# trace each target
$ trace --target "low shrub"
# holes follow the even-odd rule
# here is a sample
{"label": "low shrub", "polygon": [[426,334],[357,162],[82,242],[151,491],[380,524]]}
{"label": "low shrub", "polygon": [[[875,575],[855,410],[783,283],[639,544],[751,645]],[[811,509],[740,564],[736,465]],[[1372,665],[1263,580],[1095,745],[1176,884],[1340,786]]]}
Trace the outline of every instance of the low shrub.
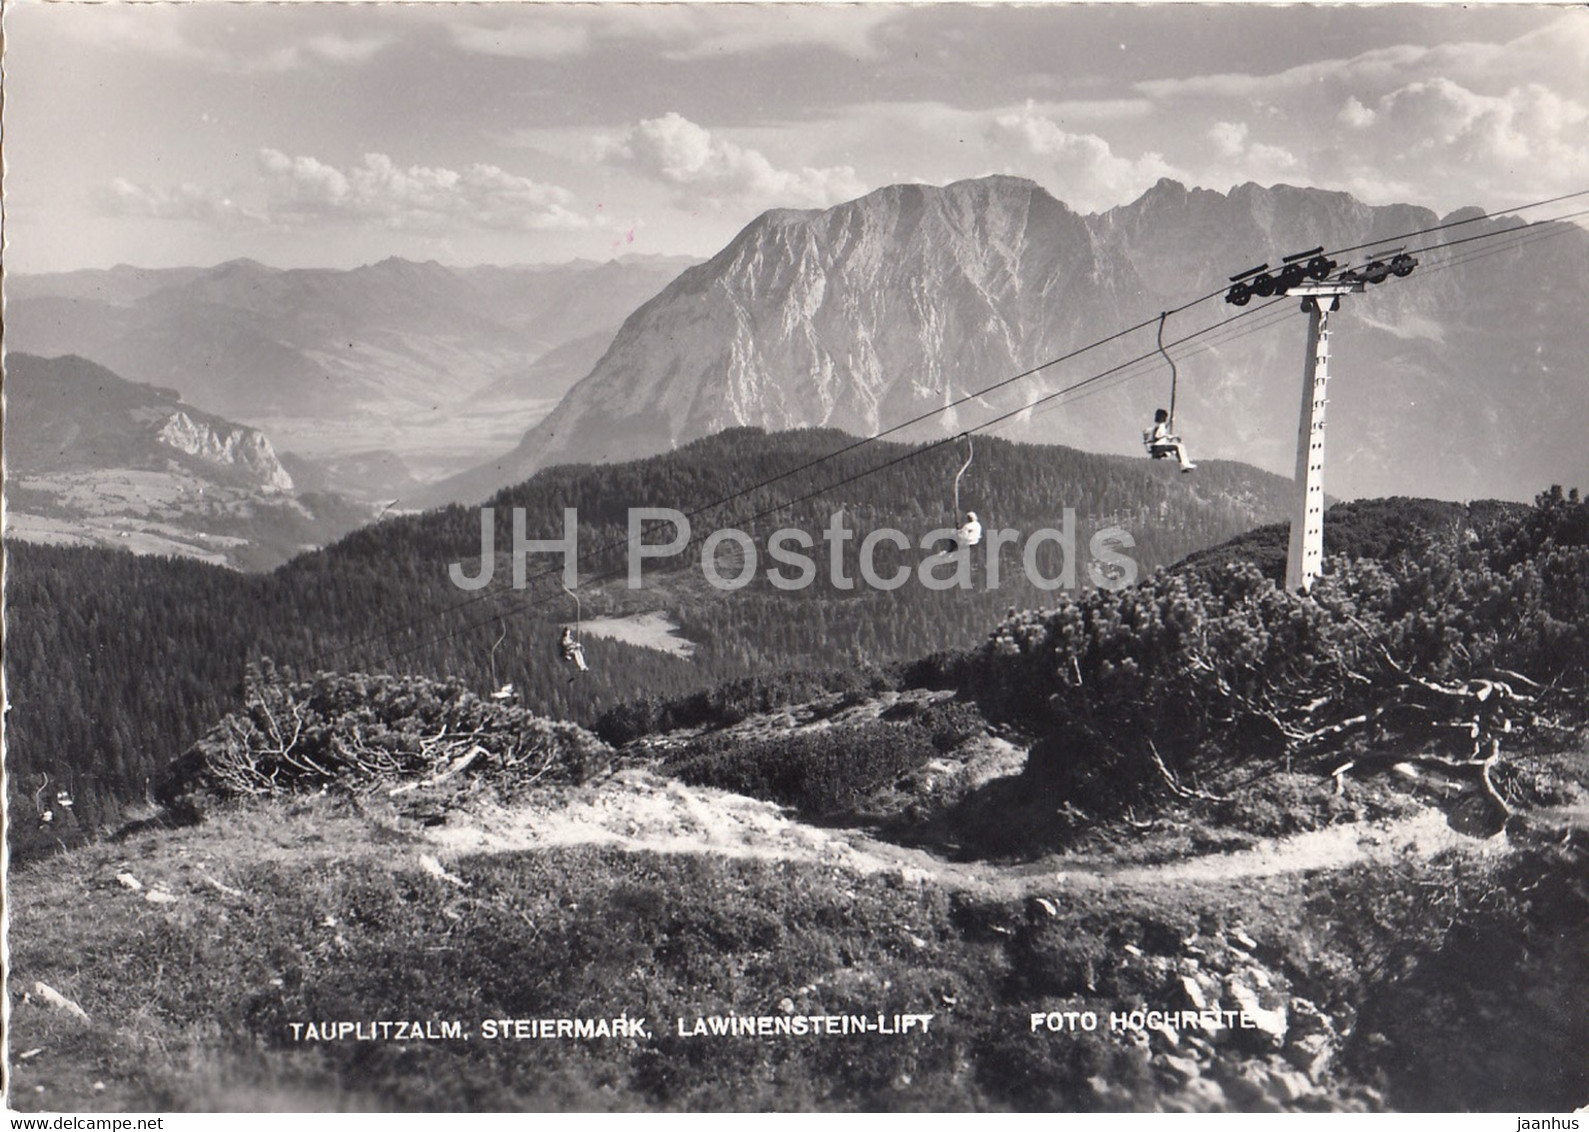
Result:
{"label": "low shrub", "polygon": [[641,697],[622,703],[604,713],[593,726],[597,735],[616,747],[646,736],[686,728],[717,728],[731,726],[749,717],[835,693],[854,703],[896,686],[896,680],[879,668],[864,665],[842,669],[820,670],[794,670],[736,679],[679,698]]}
{"label": "low shrub", "polygon": [[171,766],[156,795],[169,806],[201,793],[225,797],[270,795],[317,790],[332,785],[354,788],[406,780],[441,781],[466,772],[471,781],[489,780],[501,790],[538,781],[581,781],[610,759],[611,748],[577,725],[545,720],[516,705],[481,699],[462,685],[409,677],[322,673],[309,681],[282,680],[268,662],[248,674],[243,708],[226,716]]}
{"label": "low shrub", "polygon": [[[1027,766],[1033,777],[1069,791],[1129,797],[1145,785],[1187,796],[1177,778],[1213,761],[1282,760],[1298,750],[1343,753],[1385,741],[1405,752],[1457,743],[1463,731],[1453,725],[1478,715],[1483,739],[1503,737],[1509,752],[1526,743],[1536,717],[1549,729],[1581,719],[1589,659],[1589,504],[1556,488],[1521,516],[1500,509],[1486,528],[1408,536],[1405,552],[1393,560],[1335,560],[1307,594],[1289,593],[1248,562],[1216,571],[1159,572],[1131,588],[1064,597],[1055,609],[1011,613],[982,648],[954,665],[987,718],[1016,725],[1040,737]],[[1553,695],[1547,714],[1538,716],[1536,689]]]}
{"label": "low shrub", "polygon": [[831,817],[864,811],[869,797],[940,754],[929,730],[907,724],[873,724],[790,732],[769,738],[714,737],[692,744],[666,764],[669,773],[693,785],[713,786],[790,806],[811,817]]}

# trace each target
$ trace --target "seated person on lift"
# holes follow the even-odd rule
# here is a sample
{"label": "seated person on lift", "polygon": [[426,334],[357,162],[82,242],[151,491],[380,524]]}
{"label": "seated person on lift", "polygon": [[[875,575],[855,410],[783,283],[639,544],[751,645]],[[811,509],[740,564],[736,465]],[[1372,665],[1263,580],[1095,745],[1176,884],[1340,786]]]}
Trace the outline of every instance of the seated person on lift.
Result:
{"label": "seated person on lift", "polygon": [[948,542],[934,545],[934,553],[941,556],[947,556],[976,545],[982,540],[983,529],[974,511],[965,512],[964,520]]}
{"label": "seated person on lift", "polygon": [[1149,455],[1156,459],[1164,458],[1172,455],[1177,458],[1182,472],[1191,472],[1197,465],[1188,459],[1184,445],[1179,437],[1170,434],[1169,417],[1167,410],[1161,408],[1155,412],[1155,422],[1152,429],[1144,433],[1144,439]]}
{"label": "seated person on lift", "polygon": [[572,627],[564,626],[562,634],[560,644],[562,658],[576,667],[579,672],[584,672],[588,670],[582,647],[574,635]]}

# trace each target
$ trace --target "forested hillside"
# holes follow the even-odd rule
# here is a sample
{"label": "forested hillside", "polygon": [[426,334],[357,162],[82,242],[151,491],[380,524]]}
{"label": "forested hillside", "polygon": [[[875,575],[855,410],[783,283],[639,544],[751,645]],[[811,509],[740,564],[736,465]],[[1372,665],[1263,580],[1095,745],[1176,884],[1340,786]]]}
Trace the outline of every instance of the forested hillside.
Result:
{"label": "forested hillside", "polygon": [[[385,520],[263,576],[243,576],[198,564],[87,549],[9,545],[7,675],[13,707],[7,729],[19,843],[49,845],[83,836],[114,816],[113,804],[143,798],[150,779],[238,700],[245,666],[265,656],[290,669],[409,673],[458,679],[483,692],[495,682],[513,681],[524,706],[550,717],[588,723],[637,696],[679,696],[751,672],[897,661],[976,642],[1007,608],[1050,604],[1054,596],[1023,581],[1019,542],[1003,547],[1000,587],[987,589],[987,560],[974,559],[971,588],[932,592],[914,581],[894,591],[833,588],[822,533],[835,511],[845,515],[845,576],[856,578],[856,546],[867,531],[892,526],[914,538],[951,522],[953,480],[965,450],[949,444],[915,456],[907,445],[871,444],[696,516],[696,536],[730,525],[747,531],[761,551],[761,576],[734,594],[710,587],[701,572],[699,543],[679,558],[648,563],[642,590],[598,576],[622,564],[622,547],[628,508],[650,506],[689,512],[847,446],[853,438],[825,430],[777,434],[739,429],[627,466],[552,468],[495,498],[497,573],[490,588],[467,595],[448,581],[448,563],[478,569],[480,513],[461,507]],[[1136,540],[1129,552],[1144,573],[1278,517],[1284,482],[1241,465],[1212,462],[1190,477],[1149,461],[981,439],[961,485],[961,502],[993,526],[1023,531],[1062,526],[1065,508],[1076,510],[1078,584],[1087,585],[1088,538],[1098,528],[1119,525]],[[529,538],[558,537],[565,506],[578,511],[583,617],[662,610],[697,647],[691,660],[586,635],[590,672],[573,682],[557,655],[557,625],[575,619],[575,602],[539,573],[557,566],[551,557],[532,559],[530,588],[514,592],[508,559],[514,507],[525,508]],[[803,529],[816,540],[817,584],[798,592],[777,591],[765,579],[767,535],[782,526]],[[926,557],[885,547],[876,557],[880,574]],[[1038,558],[1045,573],[1059,577],[1058,548],[1050,543]],[[60,789],[75,799],[69,810],[47,805]],[[739,572],[725,552],[723,574]],[[813,497],[781,510],[778,502]]]}
{"label": "forested hillside", "polygon": [[[1507,519],[1521,519],[1528,511],[1528,505],[1487,499],[1464,504],[1439,500],[1394,497],[1360,501],[1330,510],[1326,533],[1326,553],[1351,559],[1361,558],[1392,559],[1435,541],[1455,546],[1476,535],[1469,533]],[[1275,582],[1283,580],[1289,535],[1289,523],[1263,525],[1228,541],[1188,556],[1183,564],[1195,572],[1214,578],[1231,564],[1250,563]]]}
{"label": "forested hillside", "polygon": [[[977,643],[891,667],[755,675],[683,696],[631,699],[586,730],[479,694],[479,682],[336,674],[300,679],[265,661],[248,667],[224,716],[155,785],[168,818],[211,817],[188,830],[163,828],[24,868],[22,971],[85,1004],[92,1024],[36,1002],[21,1015],[29,1046],[60,1051],[26,1066],[51,1096],[82,1096],[97,1073],[132,1094],[171,1096],[169,1080],[223,1081],[234,1050],[281,1059],[272,1079],[296,1082],[306,1063],[344,1091],[371,1083],[415,1108],[519,1105],[497,1087],[677,1103],[676,1078],[722,1107],[748,1086],[817,1097],[807,1080],[871,1087],[883,1105],[909,1072],[927,1106],[1101,1108],[1128,1096],[1164,1108],[1499,1108],[1531,1096],[1565,1108],[1581,1103],[1582,816],[1589,597],[1589,503],[1557,487],[1526,508],[1391,499],[1331,511],[1355,559],[1333,556],[1309,595],[1286,592],[1250,560],[1187,562],[1122,589],[1055,594],[1046,608],[1013,610]],[[446,1042],[444,1072],[423,1072],[342,1041],[303,1045],[282,1036],[294,1018],[380,1017],[391,1003],[480,1002],[480,1017],[516,1017],[527,994],[551,1011],[633,1017],[640,985],[655,1043],[596,1043],[521,1087],[501,1042]],[[954,1012],[934,1047],[853,1042],[829,1065],[834,1043],[732,1043],[703,1063],[666,1027],[676,1017],[802,1010],[855,1014],[893,987],[884,1009]],[[1236,1012],[1254,1024],[1152,1035],[1011,1033],[1009,1019],[1143,1010],[1168,996]],[[87,908],[117,945],[81,959],[45,931]],[[230,591],[207,591],[190,563],[175,600],[266,606],[281,575]],[[153,657],[199,627],[168,610],[125,626]],[[107,654],[106,608],[89,601],[81,617],[60,619],[74,656],[88,636]],[[159,1027],[156,1056],[116,1062],[127,1019]],[[928,606],[856,604],[857,622],[919,616]],[[25,858],[50,848],[42,821],[16,840]],[[1432,1047],[1427,1038],[1460,1015],[1477,1021]],[[152,1023],[143,983],[167,988]],[[620,673],[631,650],[615,648],[598,662]],[[1276,527],[1233,544],[1268,546]],[[678,570],[669,599],[688,604]],[[63,808],[46,782],[40,804]]]}
{"label": "forested hillside", "polygon": [[[963,453],[950,444],[909,459],[907,446],[872,445],[696,516],[695,535],[732,525],[746,530],[762,553],[759,579],[731,594],[706,583],[696,545],[678,558],[646,563],[645,586],[631,592],[620,576],[627,510],[664,505],[687,512],[839,448],[849,439],[828,431],[776,435],[740,429],[661,457],[621,466],[552,468],[495,499],[497,562],[492,586],[470,594],[451,585],[448,563],[478,569],[480,514],[461,507],[384,521],[266,575],[244,576],[202,564],[79,548],[9,546],[6,670],[12,706],[7,728],[17,848],[37,849],[91,835],[125,803],[141,801],[168,763],[240,699],[245,667],[267,656],[287,670],[410,673],[459,681],[481,693],[511,681],[524,708],[584,724],[627,717],[636,703],[662,704],[743,676],[881,666],[976,646],[1009,610],[1051,608],[1065,596],[1024,579],[1019,542],[1003,547],[999,588],[989,588],[987,559],[974,558],[970,588],[932,592],[914,580],[892,591],[832,586],[822,532],[835,511],[857,535],[886,526],[917,535],[949,522],[950,492]],[[1191,477],[1149,462],[984,440],[961,485],[962,505],[977,508],[989,525],[1031,531],[1059,524],[1066,505],[1077,509],[1078,583],[1086,585],[1087,536],[1098,527],[1117,523],[1137,541],[1132,554],[1142,573],[1184,559],[1204,573],[1236,557],[1278,567],[1284,525],[1242,533],[1277,516],[1283,482],[1239,465],[1208,464]],[[557,651],[558,626],[574,619],[575,602],[555,586],[555,558],[532,559],[529,589],[514,591],[507,557],[513,507],[524,507],[530,538],[556,537],[565,506],[580,514],[582,618],[661,611],[696,648],[691,659],[585,634],[590,671],[572,680]],[[1392,500],[1337,506],[1326,525],[1328,553],[1391,559],[1436,537],[1454,545],[1518,508]],[[789,593],[767,583],[766,535],[783,526],[813,535],[817,583]],[[885,548],[876,557],[880,574],[927,557]],[[855,579],[857,536],[845,543],[843,574]],[[1037,557],[1045,574],[1059,576],[1056,546]],[[885,470],[826,491],[823,487],[894,460]],[[807,495],[813,497],[783,510],[774,503]],[[73,806],[51,805],[60,790]]]}

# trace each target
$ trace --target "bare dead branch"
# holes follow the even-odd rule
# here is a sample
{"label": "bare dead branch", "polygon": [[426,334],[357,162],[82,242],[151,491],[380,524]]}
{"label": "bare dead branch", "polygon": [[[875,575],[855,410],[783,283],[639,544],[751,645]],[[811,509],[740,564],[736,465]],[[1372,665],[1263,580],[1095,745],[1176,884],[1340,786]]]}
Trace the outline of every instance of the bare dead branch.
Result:
{"label": "bare dead branch", "polygon": [[1163,761],[1152,740],[1148,738],[1147,747],[1152,759],[1169,788],[1176,796],[1184,798],[1190,797],[1209,801],[1224,802],[1230,799],[1199,790],[1185,787]]}

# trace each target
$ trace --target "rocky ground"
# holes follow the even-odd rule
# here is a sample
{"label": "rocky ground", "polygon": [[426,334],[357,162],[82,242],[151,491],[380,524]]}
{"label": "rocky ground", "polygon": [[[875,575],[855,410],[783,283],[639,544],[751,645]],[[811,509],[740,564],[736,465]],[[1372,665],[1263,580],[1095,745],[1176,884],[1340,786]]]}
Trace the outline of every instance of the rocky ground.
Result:
{"label": "rocky ground", "polygon": [[[505,792],[467,773],[213,807],[195,827],[148,826],[13,874],[14,1108],[394,1107],[412,1109],[612,1108],[1117,1109],[1280,1111],[1571,1107],[1589,1097],[1582,1056],[1585,908],[1582,808],[1529,815],[1485,836],[1461,830],[1432,793],[1392,773],[1316,827],[1265,837],[1174,806],[1116,821],[1065,847],[1007,857],[971,848],[963,815],[1020,790],[1023,747],[982,728],[915,765],[860,806],[868,821],[818,820],[789,805],[672,777],[668,768],[704,734],[676,731],[624,749],[593,776]],[[652,1020],[649,1041],[583,1050],[292,1044],[282,1034],[302,1018],[493,1017],[640,1011]],[[932,1035],[865,1044],[689,1043],[671,1032],[675,1019],[713,1013],[798,1015],[887,1009],[933,1014]],[[942,694],[914,692],[856,701],[818,700],[734,724],[728,750],[789,735],[948,717]],[[1311,788],[1332,799],[1337,785],[1324,777]]]}

